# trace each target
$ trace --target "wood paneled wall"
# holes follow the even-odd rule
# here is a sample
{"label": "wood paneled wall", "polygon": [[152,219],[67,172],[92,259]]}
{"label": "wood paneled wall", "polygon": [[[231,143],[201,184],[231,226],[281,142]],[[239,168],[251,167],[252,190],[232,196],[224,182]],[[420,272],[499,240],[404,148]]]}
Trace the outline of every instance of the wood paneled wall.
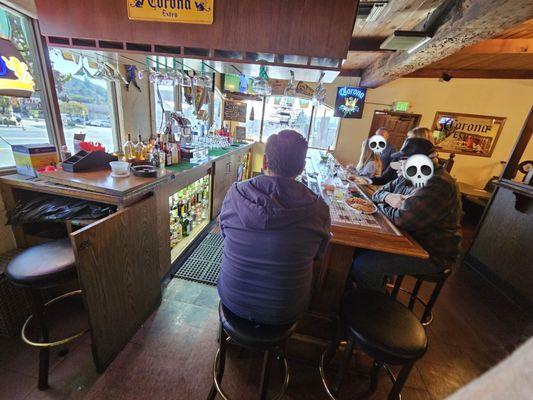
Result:
{"label": "wood paneled wall", "polygon": [[214,21],[212,25],[203,25],[134,21],[129,20],[127,14],[126,0],[86,0],[82,1],[36,0],[42,35],[86,39],[98,39],[111,41],[174,46],[185,46],[212,49],[263,52],[337,58],[345,58],[349,47],[357,9],[358,0],[272,0],[268,1],[250,0],[214,0]]}

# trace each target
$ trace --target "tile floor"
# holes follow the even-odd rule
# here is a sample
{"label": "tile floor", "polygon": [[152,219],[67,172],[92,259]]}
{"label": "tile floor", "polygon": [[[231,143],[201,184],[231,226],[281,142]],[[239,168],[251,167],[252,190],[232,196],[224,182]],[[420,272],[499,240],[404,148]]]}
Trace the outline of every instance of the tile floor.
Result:
{"label": "tile floor", "polygon": [[[217,311],[218,296],[214,287],[173,279],[164,291],[163,302],[104,373],[100,376],[93,369],[88,334],[70,346],[68,354],[62,356],[55,350],[52,356],[49,391],[40,392],[36,388],[37,352],[23,345],[18,339],[0,339],[0,399],[193,399],[204,399],[209,391],[211,380],[211,364],[216,349]],[[532,324],[516,306],[488,285],[472,271],[464,268],[450,278],[436,307],[435,321],[429,328],[429,351],[416,365],[403,392],[403,399],[441,399],[481,374],[508,354],[533,333]],[[253,399],[259,378],[260,354],[231,352],[223,384],[234,399]],[[291,360],[291,381],[286,399],[326,399],[316,367]],[[340,398],[357,398],[384,399],[391,385],[383,374],[378,392],[371,396],[365,391],[369,380],[361,374],[370,367],[370,361],[360,354],[353,361],[357,364],[346,378]]]}

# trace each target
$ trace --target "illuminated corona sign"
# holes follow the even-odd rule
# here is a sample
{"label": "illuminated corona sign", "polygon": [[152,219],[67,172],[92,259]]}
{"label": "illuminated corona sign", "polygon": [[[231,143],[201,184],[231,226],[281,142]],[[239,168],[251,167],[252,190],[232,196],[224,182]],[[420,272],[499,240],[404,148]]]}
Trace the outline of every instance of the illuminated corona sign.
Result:
{"label": "illuminated corona sign", "polygon": [[29,98],[34,90],[34,82],[27,64],[23,60],[20,54],[13,44],[8,39],[0,39],[0,95],[18,97],[25,97]]}

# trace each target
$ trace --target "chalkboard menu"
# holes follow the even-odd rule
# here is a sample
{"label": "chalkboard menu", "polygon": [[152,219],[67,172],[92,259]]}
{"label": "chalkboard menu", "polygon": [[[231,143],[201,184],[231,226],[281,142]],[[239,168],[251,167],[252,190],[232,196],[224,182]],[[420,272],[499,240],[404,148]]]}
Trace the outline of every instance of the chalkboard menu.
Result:
{"label": "chalkboard menu", "polygon": [[243,102],[231,101],[224,101],[224,108],[223,119],[227,121],[243,122],[244,123],[246,122],[247,108],[247,104]]}

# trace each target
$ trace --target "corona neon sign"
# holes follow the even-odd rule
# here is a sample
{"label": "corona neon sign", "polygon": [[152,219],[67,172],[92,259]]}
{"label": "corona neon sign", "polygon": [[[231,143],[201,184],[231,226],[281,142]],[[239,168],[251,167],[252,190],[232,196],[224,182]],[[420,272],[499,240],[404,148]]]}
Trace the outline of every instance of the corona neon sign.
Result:
{"label": "corona neon sign", "polygon": [[0,95],[19,97],[30,97],[34,89],[35,84],[28,67],[15,47],[8,39],[0,39]]}

